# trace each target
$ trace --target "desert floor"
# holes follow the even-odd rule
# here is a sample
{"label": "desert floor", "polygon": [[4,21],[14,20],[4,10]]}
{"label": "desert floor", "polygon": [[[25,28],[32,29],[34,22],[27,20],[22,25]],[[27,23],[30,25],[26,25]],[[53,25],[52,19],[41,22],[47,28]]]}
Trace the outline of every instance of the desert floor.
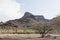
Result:
{"label": "desert floor", "polygon": [[0,34],[0,40],[60,40],[60,35],[55,35],[51,34],[50,36],[47,36],[44,38],[39,37],[42,35],[38,34]]}

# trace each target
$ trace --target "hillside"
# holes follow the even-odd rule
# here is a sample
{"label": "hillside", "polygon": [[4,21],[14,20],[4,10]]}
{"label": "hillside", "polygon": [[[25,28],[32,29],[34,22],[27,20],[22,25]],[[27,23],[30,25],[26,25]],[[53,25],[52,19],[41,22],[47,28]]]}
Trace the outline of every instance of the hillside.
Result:
{"label": "hillside", "polygon": [[13,20],[10,20],[5,23],[2,24],[5,26],[11,27],[9,26],[13,27],[13,25],[15,25],[19,27],[20,27],[25,24],[26,26],[26,24],[30,24],[38,22],[49,22],[50,20],[44,18],[44,16],[40,15],[32,15],[31,13],[27,12],[26,12],[22,18]]}

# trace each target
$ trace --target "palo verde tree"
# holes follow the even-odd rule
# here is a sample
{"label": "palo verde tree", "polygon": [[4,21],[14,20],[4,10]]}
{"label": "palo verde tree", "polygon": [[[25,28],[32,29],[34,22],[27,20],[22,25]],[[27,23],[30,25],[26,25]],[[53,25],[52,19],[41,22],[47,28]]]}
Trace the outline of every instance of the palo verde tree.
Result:
{"label": "palo verde tree", "polygon": [[44,36],[52,30],[52,29],[48,24],[43,22],[40,22],[31,26],[34,26],[32,27],[33,29],[38,31],[39,35],[40,33],[42,38],[44,37],[46,37]]}

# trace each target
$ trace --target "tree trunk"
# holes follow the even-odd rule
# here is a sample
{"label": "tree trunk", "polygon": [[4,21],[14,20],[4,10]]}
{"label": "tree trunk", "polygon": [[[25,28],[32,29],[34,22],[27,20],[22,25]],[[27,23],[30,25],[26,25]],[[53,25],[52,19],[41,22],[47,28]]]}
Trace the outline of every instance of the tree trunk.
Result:
{"label": "tree trunk", "polygon": [[45,36],[45,34],[43,34],[42,33],[41,38],[44,38]]}

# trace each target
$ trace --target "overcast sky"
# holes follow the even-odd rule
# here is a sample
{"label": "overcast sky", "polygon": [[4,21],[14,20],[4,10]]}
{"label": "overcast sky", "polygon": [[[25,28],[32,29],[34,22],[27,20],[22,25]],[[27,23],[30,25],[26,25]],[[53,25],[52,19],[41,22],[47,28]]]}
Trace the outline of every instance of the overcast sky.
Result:
{"label": "overcast sky", "polygon": [[0,0],[0,21],[5,21],[3,22],[10,20],[21,18],[24,14],[24,13],[28,11],[29,12],[30,12],[35,15],[42,15],[46,18],[48,19],[52,19],[54,17],[58,15],[60,15],[60,0]]}

